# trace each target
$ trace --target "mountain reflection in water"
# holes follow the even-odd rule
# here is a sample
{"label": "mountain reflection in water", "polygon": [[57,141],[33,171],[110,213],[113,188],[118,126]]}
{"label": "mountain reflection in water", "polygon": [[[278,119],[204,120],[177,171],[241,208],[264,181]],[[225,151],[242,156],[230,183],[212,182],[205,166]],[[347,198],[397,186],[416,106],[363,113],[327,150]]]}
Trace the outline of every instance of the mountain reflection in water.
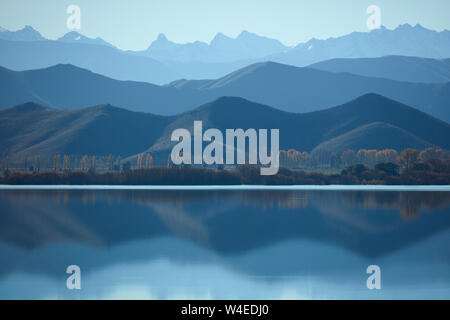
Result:
{"label": "mountain reflection in water", "polygon": [[[44,275],[48,277],[64,277],[65,266],[78,263],[87,274],[103,268],[112,268],[120,264],[145,263],[166,261],[175,262],[177,266],[216,265],[249,277],[295,277],[300,276],[327,277],[348,269],[351,262],[363,271],[359,276],[364,284],[366,263],[395,260],[395,266],[414,261],[418,267],[423,259],[435,259],[439,270],[434,272],[446,289],[450,281],[449,274],[442,271],[441,266],[450,267],[450,250],[442,237],[449,240],[450,214],[450,192],[389,191],[187,191],[123,190],[2,190],[0,194],[0,296],[10,297],[2,289],[2,277],[7,281],[18,274]],[[413,251],[422,246],[433,246],[425,250]],[[267,298],[271,295],[263,295],[254,298]],[[427,269],[422,265],[418,270]]]}

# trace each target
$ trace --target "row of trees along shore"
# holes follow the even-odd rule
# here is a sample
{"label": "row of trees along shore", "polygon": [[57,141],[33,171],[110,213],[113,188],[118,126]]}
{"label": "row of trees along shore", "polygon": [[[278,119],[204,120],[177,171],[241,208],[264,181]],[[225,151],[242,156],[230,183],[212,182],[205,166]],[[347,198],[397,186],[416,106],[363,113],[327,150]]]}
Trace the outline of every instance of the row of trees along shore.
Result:
{"label": "row of trees along shore", "polygon": [[445,160],[450,159],[450,153],[441,149],[429,148],[421,151],[409,148],[404,150],[399,154],[396,150],[390,149],[378,150],[370,149],[372,150],[361,149],[356,152],[352,150],[348,150],[341,152],[316,151],[311,153],[303,152],[292,149],[286,151],[280,150],[280,166],[295,169],[342,169],[354,165],[361,164],[372,169],[378,164],[383,163],[392,163],[397,164],[402,168],[410,169],[416,163],[421,161],[423,162],[432,159],[440,159]]}
{"label": "row of trees along shore", "polygon": [[243,185],[328,185],[332,184],[351,185],[371,184],[381,185],[450,185],[450,160],[430,159],[423,162],[417,162],[408,169],[399,170],[399,165],[392,163],[380,163],[371,169],[362,164],[353,165],[344,169],[338,174],[326,174],[318,172],[296,171],[281,167],[276,175],[268,176],[262,176],[258,165],[240,165],[233,169],[219,170],[208,168],[178,167],[158,167],[146,169],[134,169],[99,173],[78,171],[62,172],[36,172],[32,173],[14,172],[0,177],[0,184],[21,185]]}
{"label": "row of trees along shore", "polygon": [[[348,150],[341,152],[336,152],[316,151],[311,153],[298,151],[294,149],[280,151],[280,167],[302,170],[337,170],[360,164],[372,169],[378,164],[383,163],[391,163],[398,164],[401,169],[409,169],[418,162],[422,162],[432,159],[439,159],[446,160],[450,159],[450,153],[441,149],[429,148],[421,151],[414,149],[404,149],[400,154],[395,150],[391,149],[377,150],[371,150],[361,149],[356,152],[352,150]],[[76,171],[107,172],[134,169],[148,169],[153,167],[153,158],[150,153],[138,154],[133,161],[122,161],[120,156],[114,156],[111,154],[107,156],[86,155],[80,156],[73,156],[56,154],[52,157],[41,157],[40,155],[30,156],[26,156],[21,159],[16,158],[12,161],[8,158],[1,159],[1,168],[3,172],[10,171],[38,172],[45,171],[65,172]],[[169,156],[166,164],[162,162],[159,166],[176,167],[171,161]]]}
{"label": "row of trees along shore", "polygon": [[136,163],[132,165],[132,162],[128,161],[123,162],[120,156],[114,156],[111,154],[107,156],[86,155],[80,156],[61,155],[57,154],[52,157],[41,157],[41,155],[31,156],[33,157],[26,156],[21,159],[14,158],[13,161],[6,157],[1,160],[1,170],[6,171],[39,172],[44,171],[64,172],[79,171],[102,172],[117,171],[133,169],[148,169],[153,167],[153,156],[149,153],[144,154],[139,154],[136,158]]}
{"label": "row of trees along shore", "polygon": [[[0,177],[0,184],[78,184],[82,185],[97,184],[126,185],[235,185],[244,184],[289,185],[295,184],[303,185],[349,184],[353,185],[364,184],[413,185],[450,185],[450,161],[448,153],[439,149],[428,149],[420,151],[413,149],[405,149],[399,154],[392,150],[360,150],[356,153],[344,151],[337,157],[330,153],[328,157],[316,158],[316,154],[310,155],[293,150],[280,152],[281,167],[277,175],[261,177],[258,165],[240,165],[233,168],[221,166],[206,168],[173,165],[169,159],[165,165],[153,167],[153,158],[149,153],[139,155],[136,159],[133,167],[130,162],[121,163],[120,157],[109,156],[104,158],[83,156],[78,158],[78,167],[71,167],[75,163],[70,156],[53,156],[53,166],[46,170],[40,167],[41,158],[37,155],[34,159],[34,166],[25,170],[11,170],[6,166]],[[326,174],[320,170],[303,170],[309,168],[338,168],[340,165],[342,169],[338,173]]]}

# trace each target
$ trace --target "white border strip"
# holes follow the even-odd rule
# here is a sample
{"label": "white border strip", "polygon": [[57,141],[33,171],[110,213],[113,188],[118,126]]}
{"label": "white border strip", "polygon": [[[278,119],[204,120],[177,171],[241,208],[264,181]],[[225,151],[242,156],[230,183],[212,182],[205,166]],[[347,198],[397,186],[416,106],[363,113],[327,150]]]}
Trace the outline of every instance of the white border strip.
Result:
{"label": "white border strip", "polygon": [[0,185],[0,190],[299,190],[348,191],[446,191],[450,191],[450,185],[398,185],[393,186],[389,185],[272,185],[185,185]]}

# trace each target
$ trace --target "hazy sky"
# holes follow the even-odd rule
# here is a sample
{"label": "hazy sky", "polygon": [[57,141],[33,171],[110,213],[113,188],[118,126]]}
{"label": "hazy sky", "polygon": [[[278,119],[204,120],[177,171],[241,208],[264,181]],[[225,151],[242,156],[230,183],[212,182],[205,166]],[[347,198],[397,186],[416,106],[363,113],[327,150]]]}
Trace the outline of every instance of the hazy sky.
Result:
{"label": "hazy sky", "polygon": [[69,31],[66,26],[67,15],[66,8],[73,3],[81,8],[81,33],[90,37],[100,37],[123,49],[137,50],[146,48],[160,33],[164,33],[172,41],[183,43],[198,40],[210,42],[216,33],[221,32],[229,36],[235,37],[243,30],[278,39],[288,45],[294,45],[308,40],[313,37],[324,38],[346,34],[355,31],[367,31],[366,22],[368,15],[365,11],[369,5],[378,5],[381,9],[382,24],[391,29],[403,23],[415,24],[419,23],[428,28],[437,30],[450,29],[450,0],[313,0],[86,0],[0,0],[0,26],[13,31],[29,24],[42,33],[44,37],[55,39]]}

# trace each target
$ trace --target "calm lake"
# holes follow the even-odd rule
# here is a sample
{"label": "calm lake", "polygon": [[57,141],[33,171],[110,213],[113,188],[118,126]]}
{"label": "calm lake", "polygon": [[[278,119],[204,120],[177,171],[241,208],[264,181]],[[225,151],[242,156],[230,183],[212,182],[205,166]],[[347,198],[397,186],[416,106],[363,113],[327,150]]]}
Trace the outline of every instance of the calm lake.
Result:
{"label": "calm lake", "polygon": [[[354,299],[450,299],[450,191],[352,190],[297,190],[293,189],[229,190],[140,190],[132,189],[112,190],[79,189],[27,190],[0,190],[0,299],[105,299],[126,298],[149,299]],[[81,270],[81,290],[68,290],[66,267],[77,264]],[[381,289],[368,290],[366,268],[375,264],[381,269]]]}

